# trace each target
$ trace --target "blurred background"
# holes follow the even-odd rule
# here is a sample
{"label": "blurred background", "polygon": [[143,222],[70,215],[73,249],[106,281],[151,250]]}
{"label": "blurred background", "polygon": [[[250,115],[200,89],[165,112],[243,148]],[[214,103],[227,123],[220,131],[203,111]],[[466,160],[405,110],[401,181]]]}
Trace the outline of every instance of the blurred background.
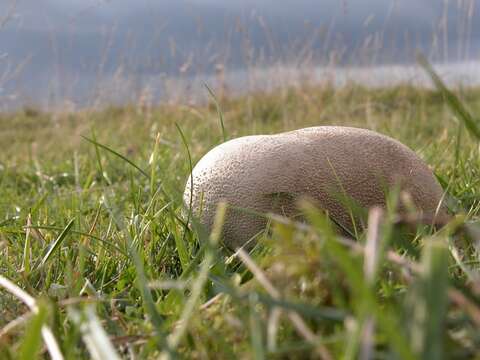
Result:
{"label": "blurred background", "polygon": [[28,106],[51,110],[68,108],[72,109],[138,102],[177,102],[193,104],[203,101],[208,95],[202,84],[206,83],[220,96],[256,90],[268,90],[286,85],[327,82],[337,87],[352,81],[371,86],[393,85],[402,82],[413,82],[428,86],[428,81],[415,64],[415,55],[419,50],[432,61],[447,82],[467,85],[480,84],[480,22],[475,20],[479,15],[479,0],[179,0],[0,0],[0,110],[9,111]]}

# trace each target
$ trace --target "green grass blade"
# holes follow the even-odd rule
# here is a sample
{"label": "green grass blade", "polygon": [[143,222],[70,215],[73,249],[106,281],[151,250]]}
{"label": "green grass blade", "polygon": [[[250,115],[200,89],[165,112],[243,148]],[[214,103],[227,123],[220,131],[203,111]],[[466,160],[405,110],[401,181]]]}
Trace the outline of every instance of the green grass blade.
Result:
{"label": "green grass blade", "polygon": [[27,277],[30,272],[31,252],[32,251],[31,246],[31,237],[30,235],[31,229],[28,227],[31,226],[31,215],[30,213],[27,217],[27,227],[25,233],[25,241],[23,255],[22,265],[22,269]]}
{"label": "green grass blade", "polygon": [[[301,207],[310,223],[316,228],[320,236],[325,239],[324,243],[325,249],[329,254],[338,264],[345,274],[351,288],[353,295],[353,307],[358,317],[362,318],[370,314],[375,316],[381,328],[385,332],[390,343],[397,353],[401,355],[403,359],[414,359],[413,355],[410,350],[408,342],[401,333],[398,332],[399,325],[398,316],[399,314],[378,303],[372,290],[362,273],[362,263],[352,256],[350,252],[339,243],[332,229],[329,218],[323,214],[311,204],[307,202],[302,202]],[[354,331],[351,336],[347,339],[344,358],[355,358],[357,354],[361,335],[359,331]],[[367,308],[368,314],[364,313]]]}
{"label": "green grass blade", "polygon": [[352,286],[352,290],[357,293],[358,298],[363,298],[368,289],[366,282],[362,274],[362,263],[351,256],[348,250],[344,249],[340,243],[336,241],[336,235],[334,234],[330,220],[327,216],[323,214],[311,204],[307,202],[302,202],[301,207],[310,223],[317,229],[320,234],[325,236],[325,248],[333,257],[346,274],[347,278]]}
{"label": "green grass blade", "polygon": [[[175,239],[178,251],[182,266],[182,270],[188,269],[188,262],[189,258],[187,249],[186,244],[186,235],[189,230],[188,228],[192,212],[193,198],[193,176],[190,175],[190,187],[191,189],[189,199],[189,206],[188,210],[187,219],[184,226],[184,230],[183,234],[181,238],[176,236]],[[186,149],[189,165],[189,173],[192,174],[193,166],[191,155],[187,141],[184,133],[178,123],[174,123],[181,137],[183,143]]]}
{"label": "green grass blade", "polygon": [[66,237],[74,224],[75,219],[71,219],[69,222],[57,238],[49,248],[49,249],[43,258],[40,264],[40,267],[44,266],[46,262],[47,262],[58,247],[59,247]]}
{"label": "green grass blade", "polygon": [[160,134],[158,132],[155,141],[154,148],[150,158],[151,171],[150,178],[150,190],[151,198],[153,198],[156,192],[155,188],[156,176],[156,168],[158,157]]}
{"label": "green grass blade", "polygon": [[123,217],[118,214],[118,209],[110,205],[108,200],[106,197],[104,203],[107,210],[110,214],[116,226],[120,232],[124,234],[129,254],[135,267],[136,273],[135,284],[141,295],[145,313],[148,314],[149,318],[157,333],[155,337],[156,341],[155,343],[158,349],[166,351],[173,358],[175,354],[171,350],[164,334],[164,320],[157,310],[152,294],[149,287],[144,264],[142,259],[134,244],[136,243],[132,238],[124,222]]}
{"label": "green grass blade", "polygon": [[[123,250],[119,247],[104,239],[96,236],[92,234],[81,231],[75,230],[70,230],[70,233],[83,236],[89,238],[102,244],[102,246],[108,247],[118,252],[124,256],[127,257],[129,256],[128,253]],[[54,226],[49,226],[33,225],[28,228],[35,229],[41,229],[59,231],[63,230],[62,228]]]}
{"label": "green grass blade", "polygon": [[84,136],[81,137],[85,139],[85,140],[109,152],[118,157],[133,167],[137,170],[144,176],[148,179],[150,179],[150,177],[146,171],[145,171],[137,165],[135,163],[116,151],[92,139],[90,139]]}
{"label": "green grass blade", "polygon": [[192,283],[192,286],[190,296],[183,310],[180,320],[181,325],[173,332],[169,340],[170,345],[175,348],[187,330],[188,322],[194,313],[195,308],[201,295],[204,286],[208,279],[208,275],[211,267],[215,259],[215,249],[220,239],[226,213],[226,203],[220,203],[217,207],[217,209],[214,221],[213,228],[210,238],[209,245],[206,249],[205,256],[199,271],[198,275]]}
{"label": "green grass blade", "polygon": [[423,272],[421,277],[417,282],[415,291],[411,300],[413,308],[413,312],[412,341],[413,347],[419,357],[423,359],[439,360],[443,358],[444,336],[444,326],[448,302],[448,250],[446,244],[440,239],[431,239],[425,246],[422,259]]}
{"label": "green grass blade", "polygon": [[260,316],[256,308],[258,303],[257,299],[254,293],[249,298],[249,306],[250,314],[249,318],[250,322],[250,341],[253,352],[253,359],[260,360],[265,358],[265,351],[263,341],[263,333],[261,324],[260,320]]}
{"label": "green grass blade", "polygon": [[38,313],[35,314],[29,322],[19,351],[19,360],[29,360],[37,358],[38,353],[42,342],[42,335],[41,333],[43,324],[45,323],[47,316],[47,312],[45,306],[38,306]]}

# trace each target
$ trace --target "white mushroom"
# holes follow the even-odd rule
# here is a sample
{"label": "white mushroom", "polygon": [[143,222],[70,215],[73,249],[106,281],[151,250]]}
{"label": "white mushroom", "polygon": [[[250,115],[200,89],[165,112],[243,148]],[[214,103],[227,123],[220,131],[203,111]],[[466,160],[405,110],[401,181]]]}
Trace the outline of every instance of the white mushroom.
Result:
{"label": "white mushroom", "polygon": [[348,127],[322,126],[301,129],[274,135],[245,136],[228,141],[212,149],[200,160],[192,171],[193,185],[191,190],[191,177],[187,181],[183,201],[188,206],[192,198],[192,212],[207,229],[211,228],[217,205],[222,200],[237,209],[254,210],[250,212],[229,209],[225,222],[223,236],[225,244],[232,249],[241,246],[265,228],[266,219],[253,213],[273,212],[291,217],[297,213],[296,200],[301,196],[306,196],[314,200],[338,224],[347,229],[352,229],[351,215],[339,198],[343,194],[365,209],[376,205],[385,206],[385,192],[397,185],[409,193],[417,209],[425,214],[434,214],[442,199],[442,188],[426,164],[411,150],[396,140],[369,130]]}

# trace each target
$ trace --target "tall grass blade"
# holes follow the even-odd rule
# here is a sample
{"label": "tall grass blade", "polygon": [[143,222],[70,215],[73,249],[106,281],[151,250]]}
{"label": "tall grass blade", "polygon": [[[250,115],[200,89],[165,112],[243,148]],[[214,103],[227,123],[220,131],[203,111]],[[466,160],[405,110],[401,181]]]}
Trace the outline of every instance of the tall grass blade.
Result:
{"label": "tall grass blade", "polygon": [[256,308],[258,303],[255,294],[251,294],[249,297],[250,323],[250,338],[251,344],[253,351],[253,359],[260,360],[265,358],[265,351],[263,341],[263,333],[260,321],[260,316]]}
{"label": "tall grass blade", "polygon": [[446,244],[440,239],[431,239],[425,246],[422,258],[423,273],[417,283],[415,291],[411,300],[413,308],[412,345],[418,356],[423,359],[439,360],[443,358],[444,336],[444,326],[448,302],[448,250]]}
{"label": "tall grass blade", "polygon": [[103,360],[107,359],[116,360],[120,360],[120,358],[95,313],[93,305],[88,305],[83,310],[79,310],[72,307],[68,309],[69,315],[72,320],[79,329],[84,342],[92,359],[97,360]]}
{"label": "tall grass blade", "polygon": [[215,94],[211,88],[209,87],[207,83],[203,83],[212,98],[216,107],[216,109],[218,114],[222,132],[222,137],[224,142],[227,141],[227,136],[224,124],[224,117],[219,103]]}
{"label": "tall grass blade", "polygon": [[441,92],[450,108],[460,121],[462,121],[470,133],[478,140],[480,140],[480,121],[473,116],[458,97],[451,91],[447,87],[443,81],[433,68],[426,58],[422,55],[418,55],[418,62],[428,74],[439,91]]}
{"label": "tall grass blade", "polygon": [[189,259],[186,244],[186,236],[192,213],[193,199],[193,190],[194,192],[193,183],[193,175],[192,177],[193,165],[191,155],[186,137],[185,137],[184,133],[178,123],[174,123],[179,133],[186,150],[188,158],[189,166],[189,171],[190,175],[189,179],[190,183],[190,189],[188,210],[187,219],[184,226],[184,230],[183,234],[181,238],[176,236],[175,239],[178,251],[182,266],[182,270],[185,270],[188,266],[188,261]]}
{"label": "tall grass blade", "polygon": [[93,141],[92,139],[95,149],[95,153],[99,170],[102,177],[106,180],[109,185],[110,183],[110,182],[104,171],[102,163],[98,144],[96,144],[96,135],[94,130],[92,128],[91,134]]}
{"label": "tall grass blade", "polygon": [[150,190],[151,198],[153,198],[155,193],[156,193],[155,187],[156,175],[156,168],[158,156],[158,149],[159,145],[160,135],[161,134],[157,133],[153,152],[152,152],[150,160],[151,169],[150,180]]}
{"label": "tall grass blade", "polygon": [[29,360],[37,358],[38,353],[42,340],[42,336],[41,332],[47,316],[47,312],[44,306],[39,306],[38,311],[33,317],[28,324],[19,352],[19,360]]}

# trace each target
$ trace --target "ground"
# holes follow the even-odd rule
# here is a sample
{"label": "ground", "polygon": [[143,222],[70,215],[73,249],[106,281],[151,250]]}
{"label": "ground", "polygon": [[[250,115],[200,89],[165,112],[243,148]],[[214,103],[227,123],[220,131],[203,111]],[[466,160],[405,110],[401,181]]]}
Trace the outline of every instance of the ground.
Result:
{"label": "ground", "polygon": [[[0,289],[0,358],[47,357],[48,350],[40,335],[41,326],[49,326],[65,358],[88,358],[96,352],[105,358],[124,357],[153,358],[162,357],[215,358],[400,358],[405,359],[480,358],[480,312],[479,251],[480,231],[476,226],[480,207],[479,144],[471,125],[443,92],[403,86],[385,89],[370,89],[351,84],[337,90],[327,85],[280,89],[273,93],[218,98],[223,120],[224,134],[215,102],[201,106],[169,105],[156,106],[138,105],[49,113],[30,108],[0,116],[0,275],[36,299],[36,316],[3,285]],[[186,229],[181,197],[191,165],[223,139],[249,134],[272,133],[317,125],[344,125],[368,128],[396,138],[416,151],[429,165],[446,191],[452,221],[438,232],[410,221],[416,235],[409,237],[393,211],[370,215],[371,226],[379,229],[379,235],[363,234],[354,242],[335,235],[327,218],[309,204],[302,205],[309,221],[308,226],[273,218],[271,234],[266,234],[252,254],[233,254],[216,242],[217,237]],[[480,89],[465,89],[455,92],[471,114],[480,114]]]}

